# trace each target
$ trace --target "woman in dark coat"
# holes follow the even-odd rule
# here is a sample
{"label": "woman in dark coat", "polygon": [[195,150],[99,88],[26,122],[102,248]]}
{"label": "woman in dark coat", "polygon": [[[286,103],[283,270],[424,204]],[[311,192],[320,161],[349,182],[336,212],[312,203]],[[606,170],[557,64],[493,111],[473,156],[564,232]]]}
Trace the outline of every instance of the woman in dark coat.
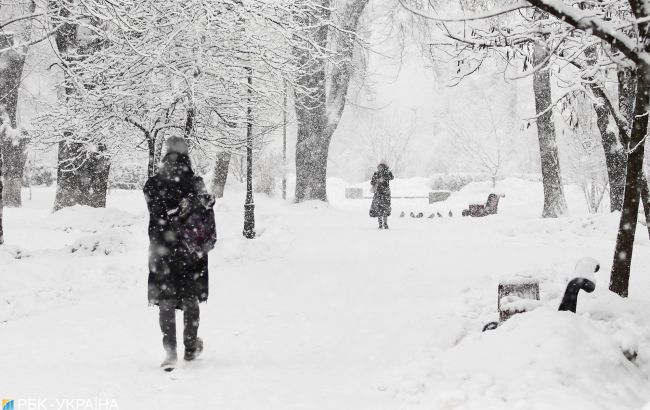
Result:
{"label": "woman in dark coat", "polygon": [[388,166],[382,161],[378,166],[378,167],[371,180],[371,184],[374,189],[374,195],[370,211],[370,216],[378,218],[379,224],[379,229],[388,229],[387,217],[391,215],[391,194],[389,182],[394,178]]}
{"label": "woman in dark coat", "polygon": [[170,138],[167,142],[167,153],[163,159],[158,173],[147,180],[143,190],[150,214],[148,233],[150,241],[149,256],[148,298],[150,304],[158,305],[160,309],[160,324],[163,335],[163,345],[167,355],[161,366],[169,371],[174,368],[177,360],[176,343],[175,309],[182,309],[184,313],[184,334],[185,360],[192,360],[200,354],[203,348],[203,341],[197,336],[199,321],[199,302],[208,301],[208,259],[207,252],[195,252],[189,249],[181,238],[183,210],[192,198],[207,194],[203,179],[195,175],[191,167],[186,142],[181,138]]}

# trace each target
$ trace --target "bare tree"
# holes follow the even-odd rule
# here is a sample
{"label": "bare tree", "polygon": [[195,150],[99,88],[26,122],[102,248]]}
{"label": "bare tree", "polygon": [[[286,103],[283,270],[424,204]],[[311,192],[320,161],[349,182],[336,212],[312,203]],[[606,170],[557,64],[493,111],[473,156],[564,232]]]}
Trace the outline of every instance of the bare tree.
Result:
{"label": "bare tree", "polygon": [[449,121],[447,126],[450,131],[453,138],[452,143],[454,147],[463,153],[470,168],[489,175],[492,182],[492,186],[495,187],[497,179],[501,176],[506,158],[510,150],[509,143],[505,137],[498,131],[494,122],[494,118],[490,115],[491,125],[489,130],[481,129],[469,129],[458,122],[453,120]]}
{"label": "bare tree", "polygon": [[590,213],[597,213],[600,207],[606,192],[610,189],[605,158],[602,154],[602,138],[598,138],[597,130],[601,127],[602,119],[592,107],[589,98],[583,94],[579,94],[564,107],[564,116],[573,134],[567,138],[567,147],[570,157],[567,163],[571,180],[581,187]]}
{"label": "bare tree", "polygon": [[403,170],[406,163],[408,163],[408,152],[416,130],[416,122],[411,118],[405,118],[398,115],[392,115],[388,120],[386,113],[381,111],[372,113],[367,121],[363,122],[367,125],[357,131],[365,142],[364,149],[373,168],[378,162],[383,160],[387,162],[395,174],[400,174]]}

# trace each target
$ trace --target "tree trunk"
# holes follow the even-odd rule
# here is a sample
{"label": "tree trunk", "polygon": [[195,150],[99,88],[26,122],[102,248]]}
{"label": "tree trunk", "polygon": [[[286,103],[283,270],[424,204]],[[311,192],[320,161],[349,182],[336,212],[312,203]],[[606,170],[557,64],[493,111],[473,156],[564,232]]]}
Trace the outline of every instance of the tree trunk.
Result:
{"label": "tree trunk", "polygon": [[[610,212],[619,211],[622,209],[623,198],[625,183],[626,161],[626,154],[624,148],[615,132],[617,128],[611,115],[609,110],[604,102],[593,103],[597,118],[597,124],[601,137],[602,144],[604,152],[609,184]],[[598,98],[603,99],[598,93],[595,93]],[[603,90],[598,88],[601,92]]]}
{"label": "tree trunk", "polygon": [[[321,59],[314,58],[309,49],[305,47],[294,49],[304,70],[297,80],[299,86],[305,91],[296,95],[295,101],[297,121],[296,164],[296,176],[295,201],[300,202],[308,200],[316,200],[327,201],[326,185],[327,165],[327,157],[331,135],[328,135],[328,122],[326,80],[326,63]],[[327,49],[329,32],[324,20],[329,19],[329,0],[320,0],[319,5],[324,6],[308,15],[302,23],[306,27],[316,27],[311,34],[312,41],[323,49]]]}
{"label": "tree trunk", "polygon": [[90,176],[90,185],[88,195],[88,200],[86,205],[97,208],[102,208],[106,207],[106,203],[108,188],[108,182],[110,171],[111,162],[107,152],[107,147],[103,144],[99,144],[97,152],[92,152],[86,162],[87,172]]}
{"label": "tree trunk", "polygon": [[194,108],[190,108],[188,109],[187,110],[186,117],[186,121],[184,131],[184,138],[189,140],[191,136],[192,132],[194,128],[195,117],[196,113]]}
{"label": "tree trunk", "polygon": [[222,198],[224,194],[225,187],[227,180],[230,164],[231,156],[230,152],[222,151],[217,154],[216,158],[213,178],[212,183],[212,192],[216,198]]}
{"label": "tree trunk", "polygon": [[[544,193],[544,204],[542,217],[558,217],[566,211],[566,203],[563,190],[553,116],[551,92],[550,73],[548,69],[541,69],[534,73],[533,82],[536,110],[538,114],[537,124]],[[548,49],[538,45],[534,49],[533,66],[536,67],[544,63],[548,55]]]}
{"label": "tree trunk", "polygon": [[327,116],[325,104],[311,109],[297,107],[296,113],[297,117],[298,131],[296,149],[296,178],[295,199],[297,203],[307,200],[316,200],[327,201],[326,185],[328,152],[331,136],[327,129]]}
{"label": "tree trunk", "polygon": [[157,132],[154,138],[155,142],[155,158],[154,162],[156,166],[154,172],[154,174],[157,170],[157,165],[161,162],[163,154],[163,146],[165,141],[164,134]]}
{"label": "tree trunk", "polygon": [[[65,132],[59,146],[57,169],[57,187],[54,206],[55,211],[65,207],[76,205],[85,205],[93,207],[105,207],[110,167],[110,160],[107,155],[107,147],[102,143],[97,144],[97,150],[89,150],[89,143],[79,142],[88,139],[87,135],[74,135],[70,132]],[[88,55],[98,50],[105,45],[104,41],[100,38],[81,40],[78,31],[78,25],[68,22],[57,28],[54,36],[58,51],[64,61],[73,64],[78,57],[69,57],[68,52],[72,50],[80,55]],[[64,89],[64,98],[71,98],[76,91],[69,78],[65,78]],[[55,2],[50,2],[51,6],[55,7],[61,17],[66,18],[70,17],[71,9],[66,7],[58,8]]]}
{"label": "tree trunk", "polygon": [[637,86],[632,129],[629,143],[630,151],[627,160],[626,182],[622,210],[617,237],[610,279],[609,289],[623,297],[627,297],[628,293],[630,271],[633,252],[634,238],[635,236],[642,185],[642,172],[644,153],[644,140],[647,130],[648,121],[647,114],[649,98],[648,93],[650,91],[648,79],[649,67],[638,67],[637,72]]}
{"label": "tree trunk", "polygon": [[147,173],[149,178],[155,175],[156,171],[156,141],[152,137],[151,132],[145,132],[145,137],[147,141],[148,147],[148,162]]}
{"label": "tree trunk", "polygon": [[[0,54],[0,105],[0,122],[2,122],[0,134],[0,153],[4,158],[4,204],[9,207],[18,207],[22,206],[21,194],[22,182],[27,155],[26,149],[28,144],[27,134],[19,133],[16,116],[19,88],[22,76],[26,55],[10,49]],[[1,33],[0,38],[0,49],[5,49],[14,46],[14,35],[10,33]]]}
{"label": "tree trunk", "polygon": [[[331,0],[320,0],[312,12],[301,22],[304,27],[312,27],[310,42],[294,50],[304,71],[298,79],[299,88],[305,90],[302,94],[296,93],[295,102],[298,132],[296,150],[296,179],[295,198],[296,202],[311,200],[327,201],[326,182],[328,157],[330,142],[344,110],[347,93],[354,68],[352,60],[357,30],[360,18],[369,0],[353,0],[347,3],[335,23],[340,29],[330,31],[331,7]],[[315,57],[311,49],[315,44],[322,50],[335,50],[342,61],[329,65],[331,72],[329,77],[326,72],[327,63],[322,59]]]}
{"label": "tree trunk", "polygon": [[[618,88],[619,110],[621,114],[627,121],[628,128],[631,129],[633,122],[633,117],[637,80],[634,68],[626,67],[617,70],[618,84]],[[621,135],[620,140],[625,146],[629,137],[625,135]]]}
{"label": "tree trunk", "polygon": [[[633,119],[633,113],[637,81],[634,69],[626,67],[618,70],[619,110],[626,120],[628,129],[632,129]],[[648,189],[648,180],[642,172],[641,176],[642,180],[641,184],[641,202],[643,206],[648,231],[650,237],[650,193]],[[625,149],[629,149],[629,137],[624,130],[619,130],[620,139]],[[627,155],[624,150],[622,155]]]}
{"label": "tree trunk", "polygon": [[98,152],[88,152],[84,143],[61,141],[59,145],[59,150],[57,172],[57,187],[54,207],[54,211],[70,206],[83,205],[94,207],[106,207],[107,186],[110,167],[110,161],[105,155],[106,147],[101,144]]}

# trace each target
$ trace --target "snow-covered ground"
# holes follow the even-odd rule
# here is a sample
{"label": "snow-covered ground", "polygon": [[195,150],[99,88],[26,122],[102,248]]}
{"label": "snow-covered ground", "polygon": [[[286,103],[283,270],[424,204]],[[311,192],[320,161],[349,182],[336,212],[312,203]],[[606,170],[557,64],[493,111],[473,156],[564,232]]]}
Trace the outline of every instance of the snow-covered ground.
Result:
{"label": "snow-covered ground", "polygon": [[[501,180],[494,191],[505,194],[496,217],[460,218],[460,211],[470,202],[483,201],[492,190],[489,183],[473,183],[441,204],[428,205],[426,200],[395,200],[389,231],[377,231],[375,221],[367,217],[369,200],[344,200],[345,182],[332,179],[329,186],[331,203],[293,204],[256,195],[257,240],[242,239],[243,192],[231,189],[216,208],[220,242],[210,258],[210,299],[202,308],[200,332],[207,346],[202,358],[167,374],[158,367],[163,355],[156,309],[146,306],[147,257],[146,211],[141,192],[115,191],[110,194],[107,209],[69,208],[52,215],[53,189],[35,189],[23,209],[5,209],[5,244],[0,249],[0,393],[3,399],[44,399],[51,406],[64,399],[115,400],[120,409],[399,409],[650,409],[650,284],[650,243],[645,227],[639,225],[629,298],[623,300],[606,291],[618,215],[587,215],[580,190],[567,186],[570,214],[557,220],[541,220],[542,184],[518,179]],[[516,316],[494,331],[481,333],[482,325],[497,318],[496,299],[498,281],[515,276],[532,276],[540,280],[542,307]],[[578,258],[592,256],[601,262],[595,293],[579,295],[578,314],[556,312],[565,285]],[[427,179],[417,178],[394,182],[393,195],[427,195]],[[399,212],[440,212],[444,218],[425,219],[398,218]],[[637,353],[633,363],[624,356]]]}

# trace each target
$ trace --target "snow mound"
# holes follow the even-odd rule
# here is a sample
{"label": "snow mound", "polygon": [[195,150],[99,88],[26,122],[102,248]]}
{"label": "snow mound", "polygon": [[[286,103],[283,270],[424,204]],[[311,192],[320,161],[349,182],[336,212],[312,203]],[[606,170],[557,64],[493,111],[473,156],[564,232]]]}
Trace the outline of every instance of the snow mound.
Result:
{"label": "snow mound", "polygon": [[31,256],[30,253],[23,249],[15,246],[9,245],[2,245],[0,248],[0,261],[6,261],[26,258]]}
{"label": "snow mound", "polygon": [[578,314],[557,311],[555,300],[531,312],[516,315],[495,330],[483,333],[475,331],[450,346],[432,348],[427,360],[420,361],[413,370],[420,376],[406,380],[398,391],[402,399],[410,407],[441,409],[592,409],[594,402],[599,402],[602,409],[627,409],[643,407],[650,399],[650,303],[634,300],[624,300],[606,290],[601,290],[592,297],[581,296]]}
{"label": "snow mound", "polygon": [[46,227],[51,229],[62,230],[68,232],[73,231],[90,232],[94,233],[102,229],[108,228],[125,227],[131,226],[135,224],[141,219],[130,213],[125,211],[112,208],[94,208],[87,206],[76,205],[76,206],[65,208],[58,211],[51,215],[47,220]]}
{"label": "snow mound", "polygon": [[122,230],[110,231],[97,234],[86,235],[78,239],[71,245],[67,247],[68,252],[80,255],[101,255],[122,254],[128,252],[132,247],[132,241],[129,232]]}

